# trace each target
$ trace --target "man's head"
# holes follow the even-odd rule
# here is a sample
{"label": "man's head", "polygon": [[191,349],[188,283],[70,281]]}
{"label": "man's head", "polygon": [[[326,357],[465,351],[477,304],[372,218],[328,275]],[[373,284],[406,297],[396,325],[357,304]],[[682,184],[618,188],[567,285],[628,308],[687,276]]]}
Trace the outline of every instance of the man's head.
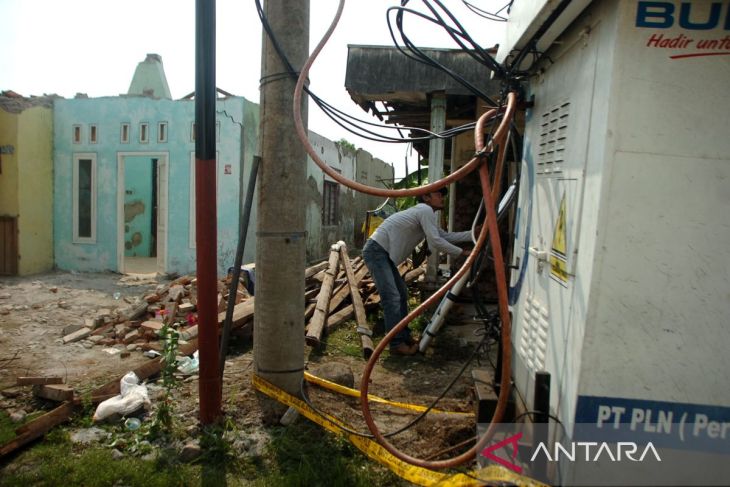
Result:
{"label": "man's head", "polygon": [[422,202],[430,206],[435,211],[443,209],[444,207],[447,191],[445,187],[439,190],[429,193],[425,194],[420,197]]}

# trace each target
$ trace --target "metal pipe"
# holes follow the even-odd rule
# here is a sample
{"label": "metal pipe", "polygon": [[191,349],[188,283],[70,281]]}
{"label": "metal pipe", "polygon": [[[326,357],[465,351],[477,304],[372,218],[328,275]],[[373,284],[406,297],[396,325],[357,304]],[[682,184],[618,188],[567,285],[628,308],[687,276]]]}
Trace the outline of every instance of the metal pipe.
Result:
{"label": "metal pipe", "polygon": [[221,338],[219,365],[221,377],[224,371],[233,314],[238,288],[242,261],[245,248],[245,243],[247,236],[253,199],[260,160],[260,156],[254,156],[251,168],[247,190],[244,209],[239,224],[239,237],[229,291],[229,297],[227,303],[226,313]]}
{"label": "metal pipe", "polygon": [[[549,372],[543,371],[538,371],[535,375],[535,383],[533,401],[533,407],[536,413],[533,422],[539,425],[535,428],[535,432],[533,436],[533,444],[537,445],[540,443],[547,444],[550,402],[550,387],[551,377]],[[546,479],[547,473],[547,459],[543,456],[538,456],[533,464],[533,475],[542,480]]]}
{"label": "metal pipe", "polygon": [[196,41],[195,140],[196,161],[195,172],[196,218],[196,244],[199,335],[199,388],[200,422],[205,425],[216,422],[221,414],[222,384],[218,363],[217,274],[217,218],[216,195],[216,129],[215,110],[216,98],[215,75],[215,0],[196,0]]}
{"label": "metal pipe", "polygon": [[[471,273],[465,273],[454,285],[451,290],[444,297],[434,313],[429,323],[425,329],[419,345],[419,350],[423,353],[428,347],[431,341],[442,326],[456,299],[471,276]],[[514,184],[506,192],[499,204],[497,211],[497,215],[498,221],[503,216],[506,208],[510,202],[514,193]],[[476,237],[474,233],[475,227],[480,220],[484,206],[483,201],[472,223],[472,240],[476,243]]]}

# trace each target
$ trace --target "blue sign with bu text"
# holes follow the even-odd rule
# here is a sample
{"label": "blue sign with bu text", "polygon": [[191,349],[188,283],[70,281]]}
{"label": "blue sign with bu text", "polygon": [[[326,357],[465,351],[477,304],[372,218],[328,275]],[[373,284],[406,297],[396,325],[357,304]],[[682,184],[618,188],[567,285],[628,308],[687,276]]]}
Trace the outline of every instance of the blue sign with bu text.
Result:
{"label": "blue sign with bu text", "polygon": [[725,30],[730,30],[730,2],[708,2],[702,1],[682,2],[678,5],[673,2],[661,1],[638,1],[637,6],[636,27],[667,29],[676,25],[687,30],[710,30],[720,27]]}

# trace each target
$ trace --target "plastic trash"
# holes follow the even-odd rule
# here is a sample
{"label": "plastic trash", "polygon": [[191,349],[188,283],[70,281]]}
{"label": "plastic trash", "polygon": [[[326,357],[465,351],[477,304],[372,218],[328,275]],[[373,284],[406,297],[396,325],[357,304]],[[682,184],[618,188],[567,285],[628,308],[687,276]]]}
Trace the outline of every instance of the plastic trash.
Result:
{"label": "plastic trash", "polygon": [[124,424],[126,429],[132,431],[138,430],[141,425],[141,420],[135,417],[131,417],[126,420]]}
{"label": "plastic trash", "polygon": [[121,296],[121,293],[119,292],[115,292],[114,294],[113,292],[113,297],[115,300],[119,300]]}
{"label": "plastic trash", "polygon": [[186,375],[190,375],[198,373],[199,362],[198,355],[198,350],[193,355],[193,357],[184,357],[178,360],[178,366],[177,370],[181,373]]}
{"label": "plastic trash", "polygon": [[145,384],[139,384],[139,379],[134,372],[128,372],[120,381],[120,394],[104,401],[99,404],[93,416],[93,421],[100,421],[114,414],[118,414],[123,416],[131,413],[142,407],[148,408],[150,405],[147,388]]}

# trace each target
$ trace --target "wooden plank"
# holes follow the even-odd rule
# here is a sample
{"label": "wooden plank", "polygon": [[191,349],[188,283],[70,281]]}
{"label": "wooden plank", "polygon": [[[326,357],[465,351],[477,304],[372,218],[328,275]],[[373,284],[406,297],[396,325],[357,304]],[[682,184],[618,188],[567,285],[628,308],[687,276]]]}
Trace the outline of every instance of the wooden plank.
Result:
{"label": "wooden plank", "polygon": [[366,315],[359,289],[347,252],[347,248],[344,245],[340,247],[340,256],[345,270],[357,326],[357,330],[361,339],[361,348],[365,359],[369,359],[373,352],[372,331],[367,321]]}
{"label": "wooden plank", "polygon": [[[251,298],[241,303],[234,306],[232,321],[232,326],[237,327],[242,325],[253,319],[254,313],[255,297],[251,297]],[[218,323],[222,324],[225,319],[225,310],[218,314]]]}
{"label": "wooden plank", "polygon": [[27,376],[23,377],[16,377],[16,386],[31,385],[61,384],[63,383],[63,379],[60,377],[55,377],[51,376],[45,377],[29,377]]}
{"label": "wooden plank", "polygon": [[63,402],[73,400],[74,394],[74,388],[67,384],[47,384],[45,385],[37,385],[33,386],[33,392],[34,396],[54,401]]}
{"label": "wooden plank", "polygon": [[52,428],[59,424],[68,421],[72,414],[74,409],[73,403],[68,402],[64,402],[56,408],[28,423],[22,427],[24,432],[0,447],[0,458],[12,452],[18,448],[42,436]]}
{"label": "wooden plank", "polygon": [[305,339],[306,343],[312,346],[318,346],[325,326],[327,317],[330,309],[330,301],[332,297],[332,287],[339,268],[340,252],[339,254],[340,242],[331,247],[327,270],[319,293],[316,306],[311,320],[306,332]]}

